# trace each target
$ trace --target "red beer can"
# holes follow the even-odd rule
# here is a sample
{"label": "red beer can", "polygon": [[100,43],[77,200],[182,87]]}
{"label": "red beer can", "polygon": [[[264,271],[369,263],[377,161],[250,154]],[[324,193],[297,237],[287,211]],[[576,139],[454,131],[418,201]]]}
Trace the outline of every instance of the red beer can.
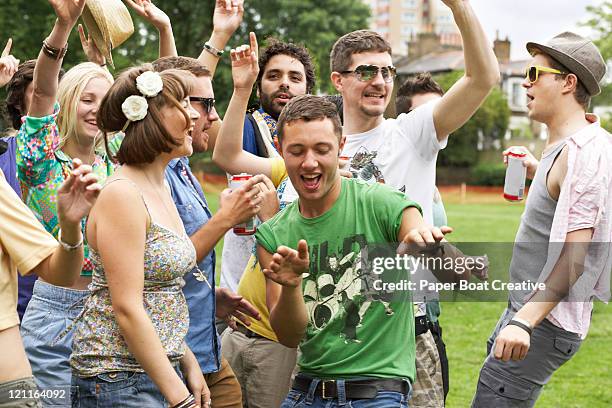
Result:
{"label": "red beer can", "polygon": [[[235,225],[233,229],[234,234],[239,235],[251,235],[255,234],[256,230],[256,218],[255,216],[245,222]],[[232,190],[239,188],[248,180],[253,176],[246,173],[242,173],[237,175],[233,175],[230,180],[229,187]]]}

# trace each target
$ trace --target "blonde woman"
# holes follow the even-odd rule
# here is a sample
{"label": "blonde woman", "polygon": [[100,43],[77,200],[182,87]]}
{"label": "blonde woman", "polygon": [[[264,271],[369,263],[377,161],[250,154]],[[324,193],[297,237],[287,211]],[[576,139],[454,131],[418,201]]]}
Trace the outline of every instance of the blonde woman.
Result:
{"label": "blonde woman", "polygon": [[[112,76],[104,67],[91,63],[80,64],[68,71],[58,85],[58,77],[69,34],[83,10],[85,0],[49,0],[58,17],[50,35],[45,39],[34,70],[33,93],[27,116],[17,136],[17,163],[24,201],[35,214],[46,230],[61,241],[58,224],[57,204],[55,198],[56,191],[71,172],[73,159],[77,159],[92,167],[92,171],[102,183],[114,170],[109,158],[96,152],[96,147],[101,141],[96,122],[96,114],[101,101],[113,82]],[[32,298],[23,317],[21,332],[34,376],[40,389],[62,390],[62,393],[43,393],[43,403],[65,405],[69,404],[71,373],[68,360],[71,352],[72,335],[59,336],[82,309],[83,299],[90,293],[86,289],[93,269],[87,245],[85,243],[83,268],[80,277],[68,288],[52,285],[41,278],[35,283]]]}
{"label": "blonde woman", "polygon": [[189,98],[194,78],[190,73],[180,70],[168,70],[160,74],[153,72],[152,66],[147,65],[126,71],[119,77],[102,102],[97,118],[99,127],[105,132],[125,131],[125,137],[116,157],[121,166],[107,181],[88,219],[87,234],[94,270],[90,295],[75,331],[71,363],[75,406],[103,408],[128,407],[183,407],[210,406],[210,396],[197,360],[184,341],[189,325],[189,315],[186,301],[182,291],[183,277],[196,266],[196,251],[184,228],[165,180],[165,169],[171,160],[192,155],[192,132],[199,113],[190,106]]}

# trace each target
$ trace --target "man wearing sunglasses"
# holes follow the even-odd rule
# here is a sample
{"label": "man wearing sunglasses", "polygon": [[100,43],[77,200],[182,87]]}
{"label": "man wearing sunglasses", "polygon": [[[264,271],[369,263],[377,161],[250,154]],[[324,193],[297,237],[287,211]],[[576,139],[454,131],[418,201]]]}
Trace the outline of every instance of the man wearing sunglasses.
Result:
{"label": "man wearing sunglasses", "polygon": [[528,117],[547,125],[548,139],[540,161],[530,160],[525,165],[534,177],[514,245],[509,270],[510,282],[531,281],[545,283],[546,289],[527,293],[510,291],[508,304],[487,344],[488,355],[481,370],[478,384],[472,407],[533,407],[543,387],[560,366],[570,360],[578,350],[589,329],[594,297],[606,302],[610,295],[612,220],[608,206],[612,203],[612,137],[601,127],[597,116],[586,113],[591,97],[600,93],[599,83],[605,75],[606,65],[596,46],[590,40],[566,31],[543,43],[528,42],[527,49],[533,57],[522,85],[527,89]]}
{"label": "man wearing sunglasses", "polygon": [[[190,313],[190,325],[186,341],[199,363],[209,389],[213,407],[242,407],[242,399],[240,386],[227,360],[222,358],[220,337],[216,331],[215,318],[227,319],[234,315],[248,323],[250,317],[259,318],[258,312],[245,300],[227,289],[215,287],[215,245],[232,226],[252,217],[256,213],[250,200],[260,191],[256,184],[262,177],[254,177],[241,188],[229,194],[223,194],[221,200],[222,208],[213,216],[200,185],[190,168],[188,158],[173,159],[166,169],[166,178],[178,211],[187,232],[195,246],[198,260],[198,267],[184,277],[185,283],[183,289]],[[155,69],[160,72],[169,69],[181,69],[191,72],[195,77],[194,85],[189,98],[190,102],[200,115],[196,121],[191,135],[194,153],[207,151],[209,137],[207,132],[219,118],[214,106],[214,96],[210,71],[196,59],[185,57],[163,57],[153,63]]]}
{"label": "man wearing sunglasses", "polygon": [[[451,10],[462,37],[465,63],[465,75],[440,99],[423,105],[407,114],[401,114],[395,119],[384,119],[383,114],[392,97],[395,69],[392,65],[391,48],[388,42],[376,33],[364,30],[356,31],[345,35],[334,44],[331,54],[331,78],[337,90],[342,94],[344,105],[344,133],[346,140],[341,156],[350,157],[350,169],[353,174],[367,181],[383,182],[403,192],[421,205],[425,221],[432,225],[436,161],[439,150],[446,146],[448,135],[461,126],[473,115],[493,87],[498,84],[500,76],[494,53],[474,12],[467,1],[455,0],[442,0]],[[435,342],[418,343],[419,352],[417,358],[417,378],[415,384],[415,401],[411,401],[411,406],[424,407],[441,407],[444,403],[443,387],[432,385],[438,383],[435,379],[442,376],[426,367],[439,367],[438,355]],[[416,306],[415,326],[427,330],[427,325],[420,320],[425,313],[425,299],[421,298]]]}

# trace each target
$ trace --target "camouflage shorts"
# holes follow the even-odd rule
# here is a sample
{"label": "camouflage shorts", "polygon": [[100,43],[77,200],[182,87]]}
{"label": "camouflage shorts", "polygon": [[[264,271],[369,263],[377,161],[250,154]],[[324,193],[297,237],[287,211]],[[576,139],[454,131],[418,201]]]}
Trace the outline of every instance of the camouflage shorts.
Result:
{"label": "camouflage shorts", "polygon": [[416,337],[416,380],[413,386],[413,392],[410,404],[410,408],[440,408],[444,407],[444,397],[442,373],[439,355],[432,333],[429,331]]}

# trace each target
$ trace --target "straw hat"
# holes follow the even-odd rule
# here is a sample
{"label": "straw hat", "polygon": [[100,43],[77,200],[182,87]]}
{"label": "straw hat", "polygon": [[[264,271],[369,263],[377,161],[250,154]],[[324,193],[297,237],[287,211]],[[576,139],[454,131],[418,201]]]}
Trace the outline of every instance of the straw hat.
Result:
{"label": "straw hat", "polygon": [[121,0],[87,0],[82,15],[82,17],[89,34],[93,39],[95,44],[106,59],[109,64],[114,68],[111,51],[112,49],[116,48],[128,39],[134,31],[133,23],[129,12],[127,8]]}

